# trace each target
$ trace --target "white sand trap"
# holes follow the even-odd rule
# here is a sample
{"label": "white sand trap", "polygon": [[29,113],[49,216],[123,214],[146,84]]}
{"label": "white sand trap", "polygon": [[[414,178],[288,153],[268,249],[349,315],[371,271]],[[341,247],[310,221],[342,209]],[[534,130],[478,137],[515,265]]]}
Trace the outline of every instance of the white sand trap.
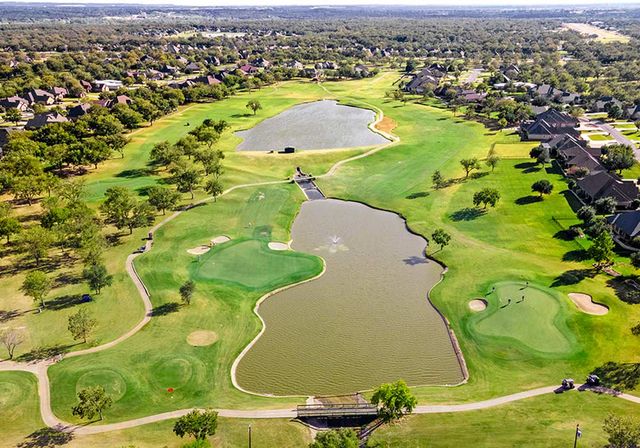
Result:
{"label": "white sand trap", "polygon": [[289,250],[289,248],[288,244],[280,242],[269,242],[268,245],[269,249],[276,251],[280,251]]}
{"label": "white sand trap", "polygon": [[486,310],[487,306],[487,301],[484,299],[474,299],[469,302],[469,307],[472,311],[477,312],[483,311]]}
{"label": "white sand trap", "polygon": [[218,340],[218,336],[215,332],[207,330],[198,330],[191,333],[187,336],[187,341],[189,345],[194,346],[206,346],[211,345]]}
{"label": "white sand trap", "polygon": [[190,254],[195,255],[201,255],[208,252],[210,249],[210,247],[206,245],[201,245],[194,248],[189,249],[186,251]]}
{"label": "white sand trap", "polygon": [[606,306],[593,302],[591,296],[583,293],[569,293],[568,296],[577,307],[581,311],[588,314],[595,315],[603,315],[607,314],[609,310]]}
{"label": "white sand trap", "polygon": [[228,236],[222,235],[211,239],[211,243],[212,243],[215,245],[222,244],[231,240]]}

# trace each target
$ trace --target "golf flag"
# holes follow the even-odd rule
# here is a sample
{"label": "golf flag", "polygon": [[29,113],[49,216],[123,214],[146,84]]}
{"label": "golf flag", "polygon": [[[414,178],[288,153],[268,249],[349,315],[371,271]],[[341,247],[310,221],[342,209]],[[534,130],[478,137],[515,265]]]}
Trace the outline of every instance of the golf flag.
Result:
{"label": "golf flag", "polygon": [[582,431],[578,428],[577,427],[576,434],[577,438],[581,438],[582,435]]}

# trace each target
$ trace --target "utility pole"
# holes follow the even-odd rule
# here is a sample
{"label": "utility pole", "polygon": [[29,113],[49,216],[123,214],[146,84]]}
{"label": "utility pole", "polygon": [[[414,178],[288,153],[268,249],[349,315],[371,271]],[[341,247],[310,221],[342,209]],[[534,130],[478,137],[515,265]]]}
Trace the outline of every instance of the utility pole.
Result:
{"label": "utility pole", "polygon": [[252,428],[251,424],[249,424],[248,429],[248,448],[252,448]]}
{"label": "utility pole", "polygon": [[577,424],[576,427],[575,435],[574,439],[574,443],[573,447],[576,448],[577,446],[577,442],[580,432],[579,428],[579,424]]}

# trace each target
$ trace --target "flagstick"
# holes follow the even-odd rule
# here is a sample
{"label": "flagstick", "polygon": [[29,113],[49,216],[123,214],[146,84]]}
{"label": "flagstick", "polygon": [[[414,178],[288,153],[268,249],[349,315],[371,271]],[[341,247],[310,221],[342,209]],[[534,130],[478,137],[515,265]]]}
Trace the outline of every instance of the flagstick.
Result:
{"label": "flagstick", "polygon": [[579,424],[577,424],[576,427],[575,435],[574,440],[574,448],[578,447],[577,446],[577,443],[579,431]]}

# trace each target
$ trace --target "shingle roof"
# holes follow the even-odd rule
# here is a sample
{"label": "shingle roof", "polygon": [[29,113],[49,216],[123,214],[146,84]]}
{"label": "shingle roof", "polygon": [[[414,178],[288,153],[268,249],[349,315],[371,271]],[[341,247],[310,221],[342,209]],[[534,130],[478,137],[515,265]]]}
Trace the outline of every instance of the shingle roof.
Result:
{"label": "shingle roof", "polygon": [[640,211],[637,210],[633,211],[619,213],[608,217],[607,221],[628,237],[633,238],[640,234]]}

